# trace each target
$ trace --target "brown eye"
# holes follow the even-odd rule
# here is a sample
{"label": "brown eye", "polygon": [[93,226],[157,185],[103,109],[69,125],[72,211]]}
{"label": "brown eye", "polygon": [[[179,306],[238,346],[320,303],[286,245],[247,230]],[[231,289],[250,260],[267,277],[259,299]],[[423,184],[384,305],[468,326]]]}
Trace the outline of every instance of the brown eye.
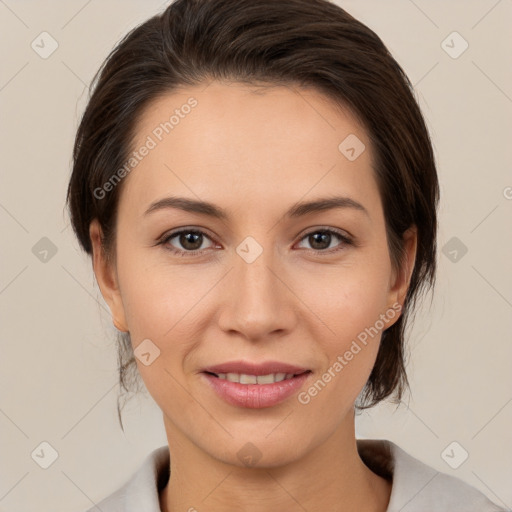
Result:
{"label": "brown eye", "polygon": [[201,233],[192,232],[186,233],[184,232],[178,235],[177,234],[179,242],[185,249],[190,250],[195,250],[200,249],[203,241]]}
{"label": "brown eye", "polygon": [[319,232],[308,235],[308,240],[311,245],[313,249],[328,249],[333,238],[331,234],[326,232]]}
{"label": "brown eye", "polygon": [[[354,245],[351,239],[345,235],[331,229],[317,229],[316,231],[312,231],[304,236],[301,240],[307,240],[312,250],[320,252],[325,251],[330,253],[333,248],[332,243],[335,243],[334,251],[343,249],[347,245]],[[336,239],[342,242],[342,243],[335,244]]]}
{"label": "brown eye", "polygon": [[[186,253],[194,254],[205,249],[203,246],[205,239],[210,239],[205,233],[199,230],[194,230],[188,229],[175,232],[163,238],[161,242],[164,246],[173,252],[183,255]],[[172,239],[176,239],[177,240],[171,244]]]}

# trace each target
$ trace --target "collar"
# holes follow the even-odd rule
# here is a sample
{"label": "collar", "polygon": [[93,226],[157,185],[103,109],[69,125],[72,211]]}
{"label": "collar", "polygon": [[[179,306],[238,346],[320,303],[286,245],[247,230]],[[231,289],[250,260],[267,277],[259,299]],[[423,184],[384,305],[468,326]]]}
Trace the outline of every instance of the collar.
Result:
{"label": "collar", "polygon": [[[357,449],[362,460],[371,470],[383,477],[392,480],[392,491],[386,512],[499,512],[506,512],[505,509],[499,508],[473,487],[459,479],[440,472],[411,456],[391,441],[383,440],[357,439]],[[141,466],[124,485],[97,505],[102,512],[161,512],[158,495],[168,482],[170,469],[170,456],[169,449],[166,445],[153,450],[144,460]],[[98,510],[94,507],[86,512]]]}

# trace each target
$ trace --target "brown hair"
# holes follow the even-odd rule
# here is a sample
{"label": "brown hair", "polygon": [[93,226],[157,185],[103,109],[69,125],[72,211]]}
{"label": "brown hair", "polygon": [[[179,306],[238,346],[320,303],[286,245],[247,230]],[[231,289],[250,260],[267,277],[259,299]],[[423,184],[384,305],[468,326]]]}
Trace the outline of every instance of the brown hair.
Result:
{"label": "brown hair", "polygon": [[[390,255],[395,268],[400,268],[404,260],[402,234],[414,224],[419,232],[415,264],[400,318],[383,333],[375,365],[362,393],[359,408],[368,408],[394,393],[399,401],[408,384],[405,370],[404,337],[407,319],[421,292],[434,287],[436,266],[437,207],[439,199],[439,188],[433,151],[428,131],[407,76],[375,33],[338,6],[325,0],[176,0],[163,11],[129,32],[112,51],[93,78],[93,90],[77,131],[73,155],[73,168],[66,197],[73,228],[81,246],[89,255],[93,252],[88,227],[94,218],[98,218],[103,233],[102,246],[109,260],[115,263],[115,235],[117,206],[123,182],[99,199],[95,193],[124,165],[132,148],[137,121],[148,104],[163,94],[212,79],[234,81],[242,83],[312,87],[355,114],[366,130],[375,154],[375,174],[383,204]],[[129,335],[119,332],[119,380],[121,387],[128,392],[130,382],[139,377]]]}

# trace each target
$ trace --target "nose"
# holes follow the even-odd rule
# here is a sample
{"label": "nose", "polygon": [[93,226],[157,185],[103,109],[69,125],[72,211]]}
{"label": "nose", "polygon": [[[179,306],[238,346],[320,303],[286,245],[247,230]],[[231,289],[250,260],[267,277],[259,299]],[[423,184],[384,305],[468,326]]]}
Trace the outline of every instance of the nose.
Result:
{"label": "nose", "polygon": [[222,302],[223,308],[219,317],[219,328],[231,335],[235,333],[242,337],[252,341],[267,339],[271,337],[282,336],[293,330],[297,321],[297,298],[294,294],[289,278],[285,274],[283,265],[271,249],[265,249],[254,261],[246,260],[235,251],[233,255],[233,267],[227,276],[229,281],[223,287],[225,297]]}

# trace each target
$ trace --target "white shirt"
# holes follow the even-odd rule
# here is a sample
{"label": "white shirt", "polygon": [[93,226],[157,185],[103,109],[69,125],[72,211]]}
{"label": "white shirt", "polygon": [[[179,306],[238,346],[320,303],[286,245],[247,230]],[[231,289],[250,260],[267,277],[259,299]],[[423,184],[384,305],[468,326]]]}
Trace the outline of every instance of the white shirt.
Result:
{"label": "white shirt", "polygon": [[[388,440],[367,440],[357,439],[357,447],[361,458],[372,471],[384,477],[392,480],[392,489],[387,512],[508,512],[497,506],[478,490],[457,478],[440,472],[416,459]],[[97,507],[90,508],[86,512],[160,512],[159,493],[168,482],[170,467],[170,457],[168,445],[156,449],[147,456],[140,467],[122,487],[98,503]]]}

